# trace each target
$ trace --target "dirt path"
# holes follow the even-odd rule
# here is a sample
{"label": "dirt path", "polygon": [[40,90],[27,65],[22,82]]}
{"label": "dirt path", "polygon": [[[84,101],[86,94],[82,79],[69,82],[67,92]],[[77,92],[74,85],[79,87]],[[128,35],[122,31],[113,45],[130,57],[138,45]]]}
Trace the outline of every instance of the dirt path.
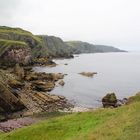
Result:
{"label": "dirt path", "polygon": [[9,132],[16,129],[21,128],[21,127],[30,125],[39,121],[39,119],[30,117],[23,117],[25,118],[21,118],[8,120],[4,122],[0,122],[0,131],[7,132]]}

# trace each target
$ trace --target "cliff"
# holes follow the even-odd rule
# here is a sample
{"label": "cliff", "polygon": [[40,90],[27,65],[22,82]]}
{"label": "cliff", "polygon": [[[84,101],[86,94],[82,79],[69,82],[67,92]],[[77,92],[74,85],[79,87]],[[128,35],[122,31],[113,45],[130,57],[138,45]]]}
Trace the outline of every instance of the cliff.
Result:
{"label": "cliff", "polygon": [[65,57],[67,58],[72,57],[72,50],[70,46],[69,46],[65,43],[64,42],[61,38],[53,36],[41,35],[39,36],[38,37],[42,39],[43,43],[43,45],[45,52],[48,52],[49,56],[54,57]]}
{"label": "cliff", "polygon": [[[34,35],[30,32],[27,31],[20,28],[13,28],[4,26],[0,26],[0,53],[1,59],[3,58],[1,54],[2,51],[3,55],[5,52],[9,50],[11,51],[12,48],[24,49],[26,45],[26,50],[28,47],[28,51],[31,55],[32,60],[33,59],[35,58],[50,57],[72,57],[72,52],[71,47],[64,43],[63,40],[57,37],[44,35],[39,35],[41,36]],[[18,52],[17,56],[19,54]]]}
{"label": "cliff", "polygon": [[13,66],[17,63],[21,64],[22,65],[27,65],[31,63],[31,50],[27,44],[23,42],[18,41],[8,40],[0,39],[0,65]]}
{"label": "cliff", "polygon": [[99,45],[94,45],[86,42],[78,41],[69,41],[65,43],[70,46],[72,49],[74,54],[87,53],[95,53],[102,52],[100,53],[107,52],[124,52],[124,51],[117,48],[111,46]]}

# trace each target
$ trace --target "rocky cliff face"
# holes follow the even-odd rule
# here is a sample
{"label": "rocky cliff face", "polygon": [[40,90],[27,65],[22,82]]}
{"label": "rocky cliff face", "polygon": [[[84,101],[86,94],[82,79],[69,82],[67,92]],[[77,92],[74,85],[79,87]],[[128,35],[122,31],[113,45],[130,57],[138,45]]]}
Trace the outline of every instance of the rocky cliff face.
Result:
{"label": "rocky cliff face", "polygon": [[27,65],[31,63],[32,58],[31,53],[31,51],[30,46],[29,48],[27,44],[24,44],[20,42],[16,41],[2,40],[0,38],[0,65],[5,66],[13,66],[18,63],[22,65]]}
{"label": "rocky cliff face", "polygon": [[20,28],[14,28],[2,26],[0,26],[0,39],[11,41],[18,41],[27,45],[29,46],[32,51],[31,50],[32,56],[33,58],[42,55],[42,53],[45,53],[42,50],[42,40],[38,37],[27,31]]}
{"label": "rocky cliff face", "polygon": [[5,63],[7,62],[16,63],[14,64],[18,63],[21,64],[26,65],[30,63],[31,57],[30,50],[28,49],[18,48],[20,49],[12,49],[8,51],[5,52],[2,57]]}
{"label": "rocky cliff face", "polygon": [[94,45],[86,42],[78,41],[69,41],[65,43],[70,46],[72,49],[74,54],[87,53],[95,53],[102,52],[100,53],[107,52],[126,52],[124,51],[119,49],[111,46],[99,45]]}
{"label": "rocky cliff face", "polygon": [[[38,36],[34,35],[31,33],[20,28],[13,28],[2,26],[0,26],[0,38],[1,40],[14,41],[18,41],[27,45],[31,50],[32,59],[33,58],[51,57],[70,57],[72,56],[72,52],[71,47],[64,43],[63,40],[57,37],[44,35]],[[0,49],[1,51],[1,47]],[[5,43],[6,45],[6,42]]]}
{"label": "rocky cliff face", "polygon": [[71,47],[66,44],[61,38],[53,36],[41,35],[39,36],[37,36],[41,38],[43,42],[44,50],[46,52],[48,52],[49,56],[56,57],[65,57],[67,58],[72,57],[72,51]]}
{"label": "rocky cliff face", "polygon": [[27,65],[31,63],[31,53],[29,49],[21,48],[17,49],[13,48],[14,49],[8,50],[0,57],[1,61],[0,59],[1,65],[3,65],[12,66],[18,63],[22,65]]}

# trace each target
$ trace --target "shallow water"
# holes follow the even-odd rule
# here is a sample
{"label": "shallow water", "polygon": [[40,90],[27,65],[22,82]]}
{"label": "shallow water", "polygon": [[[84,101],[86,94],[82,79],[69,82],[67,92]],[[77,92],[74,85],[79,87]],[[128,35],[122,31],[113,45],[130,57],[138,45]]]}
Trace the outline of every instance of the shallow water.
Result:
{"label": "shallow water", "polygon": [[[118,98],[120,99],[122,98],[131,96],[140,91],[140,53],[97,53],[95,54],[82,54],[77,57],[76,55],[74,59],[70,59],[56,60],[55,61],[58,65],[55,67],[50,68],[46,67],[41,68],[39,67],[34,68],[35,71],[44,72],[51,73],[49,72],[59,73],[63,73],[68,74],[64,79],[65,83],[64,87],[58,86],[51,92],[58,95],[63,95],[69,99],[70,100],[74,100],[78,106],[87,107],[99,107],[101,104],[101,100],[102,98],[106,93],[115,92]],[[87,77],[77,74],[81,72],[96,72],[99,73],[92,78]],[[69,65],[64,65],[66,63]]]}

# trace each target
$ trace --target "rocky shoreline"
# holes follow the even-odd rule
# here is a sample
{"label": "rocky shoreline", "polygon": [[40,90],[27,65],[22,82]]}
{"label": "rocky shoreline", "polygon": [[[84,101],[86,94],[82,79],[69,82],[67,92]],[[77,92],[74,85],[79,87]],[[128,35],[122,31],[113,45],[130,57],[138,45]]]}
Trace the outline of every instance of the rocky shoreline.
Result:
{"label": "rocky shoreline", "polygon": [[[18,117],[25,116],[30,116],[34,114],[34,113],[38,113],[47,111],[48,112],[52,112],[65,109],[66,108],[68,109],[74,106],[64,97],[48,93],[53,90],[56,84],[56,82],[58,82],[62,83],[62,79],[63,79],[65,75],[61,73],[56,73],[58,74],[52,73],[39,73],[32,71],[32,66],[30,67],[23,67],[18,64],[13,68],[7,68],[7,70],[1,69],[0,74],[5,78],[1,78],[0,82],[2,82],[1,87],[1,92],[5,93],[3,94],[5,95],[0,95],[0,99],[4,101],[0,103],[1,104],[0,111],[1,117],[2,115],[1,120],[10,118],[14,116]],[[46,65],[46,62],[43,64]]]}

